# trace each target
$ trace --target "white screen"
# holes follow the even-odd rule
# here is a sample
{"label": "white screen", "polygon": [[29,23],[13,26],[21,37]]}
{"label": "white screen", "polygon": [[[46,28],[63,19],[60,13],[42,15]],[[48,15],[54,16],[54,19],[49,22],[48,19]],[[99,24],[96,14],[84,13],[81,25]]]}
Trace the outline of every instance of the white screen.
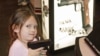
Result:
{"label": "white screen", "polygon": [[[80,3],[76,5],[76,10],[78,11],[75,11],[75,4],[66,5],[60,6],[58,6],[59,0],[54,0],[54,50],[56,50],[71,46],[75,44],[75,41],[76,37],[82,36],[86,36],[87,35],[85,31],[82,26],[83,26],[82,22],[82,18],[81,5]],[[93,16],[93,12],[92,11],[91,16]],[[93,9],[93,6],[92,7]]]}

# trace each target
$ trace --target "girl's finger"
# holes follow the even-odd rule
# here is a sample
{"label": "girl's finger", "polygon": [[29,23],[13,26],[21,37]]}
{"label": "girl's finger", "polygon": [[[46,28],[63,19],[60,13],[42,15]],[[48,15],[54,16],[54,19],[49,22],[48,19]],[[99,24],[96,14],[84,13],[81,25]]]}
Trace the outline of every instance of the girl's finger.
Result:
{"label": "girl's finger", "polygon": [[41,47],[35,50],[40,51],[44,49],[45,48]]}

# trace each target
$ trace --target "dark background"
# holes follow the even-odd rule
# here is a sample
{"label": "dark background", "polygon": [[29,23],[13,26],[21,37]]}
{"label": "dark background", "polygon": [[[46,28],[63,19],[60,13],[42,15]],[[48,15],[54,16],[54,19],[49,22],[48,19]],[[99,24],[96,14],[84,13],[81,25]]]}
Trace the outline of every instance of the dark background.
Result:
{"label": "dark background", "polygon": [[8,21],[11,15],[14,11],[14,10],[18,8],[17,4],[17,0],[0,0],[0,56],[8,56],[7,53],[9,52],[7,52],[9,40],[8,29]]}

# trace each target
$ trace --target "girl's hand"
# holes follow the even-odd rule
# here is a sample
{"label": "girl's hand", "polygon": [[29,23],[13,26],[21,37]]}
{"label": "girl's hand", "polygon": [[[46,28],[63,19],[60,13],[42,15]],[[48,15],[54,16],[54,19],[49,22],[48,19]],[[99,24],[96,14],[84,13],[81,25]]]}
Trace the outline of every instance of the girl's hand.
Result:
{"label": "girl's hand", "polygon": [[42,46],[41,48],[35,49],[34,50],[29,48],[28,52],[28,56],[48,56],[46,54],[47,50],[43,50],[44,48]]}
{"label": "girl's hand", "polygon": [[40,55],[41,56],[48,56],[46,54],[47,50],[41,50]]}

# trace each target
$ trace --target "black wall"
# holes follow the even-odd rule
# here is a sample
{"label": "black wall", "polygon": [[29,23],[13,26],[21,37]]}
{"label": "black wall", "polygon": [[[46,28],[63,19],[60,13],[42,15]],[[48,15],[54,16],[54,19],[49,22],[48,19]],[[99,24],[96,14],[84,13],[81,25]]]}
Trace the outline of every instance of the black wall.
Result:
{"label": "black wall", "polygon": [[93,0],[95,1],[94,8],[94,22],[93,20],[94,24],[99,21],[100,21],[100,0]]}
{"label": "black wall", "polygon": [[16,8],[17,10],[18,5],[17,7],[17,0],[0,0],[0,56],[9,56],[7,54],[8,52],[7,51],[9,39],[8,30],[8,21],[11,15],[14,11]]}

